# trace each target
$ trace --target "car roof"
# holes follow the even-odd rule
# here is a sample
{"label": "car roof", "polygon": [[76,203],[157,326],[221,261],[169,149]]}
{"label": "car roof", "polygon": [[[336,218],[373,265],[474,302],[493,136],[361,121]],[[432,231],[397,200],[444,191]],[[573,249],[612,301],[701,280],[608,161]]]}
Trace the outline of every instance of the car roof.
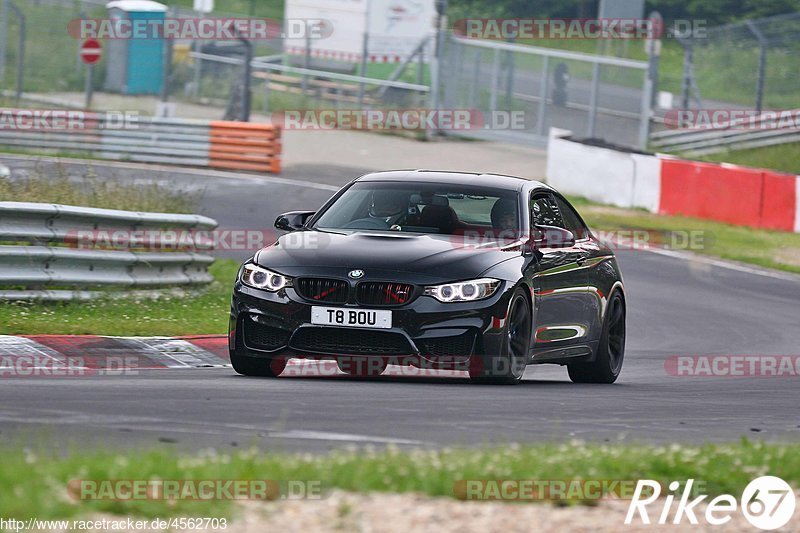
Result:
{"label": "car roof", "polygon": [[444,171],[419,169],[417,170],[398,170],[369,173],[356,179],[357,182],[372,181],[395,181],[410,182],[408,181],[451,183],[491,187],[521,191],[527,184],[532,188],[550,188],[547,184],[525,178],[491,173],[480,173],[453,171]]}

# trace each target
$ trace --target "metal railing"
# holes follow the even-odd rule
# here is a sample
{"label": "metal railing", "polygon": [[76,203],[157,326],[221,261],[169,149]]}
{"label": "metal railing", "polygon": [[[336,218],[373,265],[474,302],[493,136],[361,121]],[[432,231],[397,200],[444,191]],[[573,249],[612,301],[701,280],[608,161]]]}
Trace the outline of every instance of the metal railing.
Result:
{"label": "metal railing", "polygon": [[794,107],[797,103],[797,84],[796,73],[800,65],[798,58],[800,44],[796,37],[800,28],[800,12],[796,12],[764,18],[747,20],[715,27],[697,35],[679,35],[677,40],[684,47],[684,70],[680,100],[683,110],[693,106],[711,108],[747,107],[757,110]]}
{"label": "metal railing", "polygon": [[[218,223],[209,217],[194,215],[137,212],[26,202],[0,202],[0,286],[9,288],[0,292],[0,299],[76,299],[105,293],[98,288],[160,288],[204,284],[214,280],[207,270],[214,257],[179,248],[166,252],[164,243],[149,239],[135,240],[137,232],[187,232],[212,230]],[[96,241],[107,242],[111,235],[134,239],[135,244],[128,248],[104,247]]]}
{"label": "metal railing", "polygon": [[442,107],[457,109],[478,109],[488,116],[499,110],[516,110],[525,112],[525,128],[513,130],[486,130],[483,136],[495,140],[506,140],[545,145],[550,127],[566,128],[586,137],[597,138],[640,148],[645,146],[649,131],[654,85],[650,75],[651,65],[645,61],[562,50],[501,41],[470,39],[451,34],[444,44],[441,81]]}
{"label": "metal railing", "polygon": [[[69,110],[66,120],[43,127],[0,129],[0,146],[57,151],[86,152],[97,158],[152,163],[185,165],[279,173],[281,148],[279,128],[269,124],[165,118],[156,118],[136,116],[130,119],[109,114]],[[35,124],[36,111],[0,108],[0,112],[8,121]]]}
{"label": "metal railing", "polygon": [[[301,67],[281,63],[264,61],[257,58],[250,62],[253,109],[265,113],[290,109],[305,109],[311,107],[329,106],[338,108],[407,107],[425,107],[431,89],[428,85],[398,80],[384,79],[332,71]],[[245,59],[191,51],[188,56],[203,66],[203,88],[220,91],[220,102],[222,94],[229,94],[236,80],[240,80]],[[270,103],[279,93],[283,96]]]}
{"label": "metal railing", "polygon": [[[652,133],[650,137],[650,147],[662,151],[680,153],[693,157],[733,150],[756,148],[800,141],[800,130],[793,126],[780,123],[781,120],[775,112],[767,111],[753,118],[737,119],[713,128],[687,129],[669,129]],[[785,112],[789,116],[798,116],[800,109]]]}

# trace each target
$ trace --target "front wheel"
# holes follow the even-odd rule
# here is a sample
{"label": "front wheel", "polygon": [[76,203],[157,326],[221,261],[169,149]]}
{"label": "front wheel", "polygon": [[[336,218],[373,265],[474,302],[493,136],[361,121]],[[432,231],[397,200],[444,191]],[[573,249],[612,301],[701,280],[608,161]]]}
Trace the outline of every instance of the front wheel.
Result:
{"label": "front wheel", "polygon": [[568,373],[571,380],[576,383],[597,383],[610,384],[616,381],[621,371],[624,357],[626,330],[626,311],[625,302],[620,292],[616,290],[609,299],[601,337],[597,355],[594,362],[588,363],[576,363],[568,365]]}
{"label": "front wheel", "polygon": [[469,373],[472,380],[477,383],[496,384],[518,384],[522,379],[528,360],[530,348],[532,326],[531,313],[531,307],[523,289],[519,286],[512,295],[503,335],[504,336],[501,354],[497,355],[474,356],[470,363]]}
{"label": "front wheel", "polygon": [[230,357],[233,368],[238,374],[254,377],[277,377],[283,372],[287,364],[287,359],[282,357],[267,359],[243,356],[237,355],[231,352]]}

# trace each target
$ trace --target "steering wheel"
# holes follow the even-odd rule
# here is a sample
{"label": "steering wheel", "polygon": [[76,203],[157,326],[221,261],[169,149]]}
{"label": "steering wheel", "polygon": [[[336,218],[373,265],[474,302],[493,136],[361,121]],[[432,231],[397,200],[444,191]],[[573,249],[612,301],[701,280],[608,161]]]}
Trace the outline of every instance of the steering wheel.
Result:
{"label": "steering wheel", "polygon": [[382,219],[372,218],[363,218],[354,220],[343,226],[343,229],[375,229],[386,230],[389,226]]}

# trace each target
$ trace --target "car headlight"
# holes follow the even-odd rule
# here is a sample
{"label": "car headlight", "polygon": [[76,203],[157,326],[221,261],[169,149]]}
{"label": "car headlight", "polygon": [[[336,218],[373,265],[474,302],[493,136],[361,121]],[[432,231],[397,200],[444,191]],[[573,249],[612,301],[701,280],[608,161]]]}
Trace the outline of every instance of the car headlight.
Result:
{"label": "car headlight", "polygon": [[247,264],[243,267],[240,279],[245,285],[259,289],[276,292],[288,286],[291,286],[291,278],[281,275],[253,264]]}
{"label": "car headlight", "polygon": [[499,287],[501,282],[499,280],[488,278],[482,278],[480,279],[425,287],[424,294],[431,296],[444,303],[455,302],[473,301],[487,298],[493,295]]}

